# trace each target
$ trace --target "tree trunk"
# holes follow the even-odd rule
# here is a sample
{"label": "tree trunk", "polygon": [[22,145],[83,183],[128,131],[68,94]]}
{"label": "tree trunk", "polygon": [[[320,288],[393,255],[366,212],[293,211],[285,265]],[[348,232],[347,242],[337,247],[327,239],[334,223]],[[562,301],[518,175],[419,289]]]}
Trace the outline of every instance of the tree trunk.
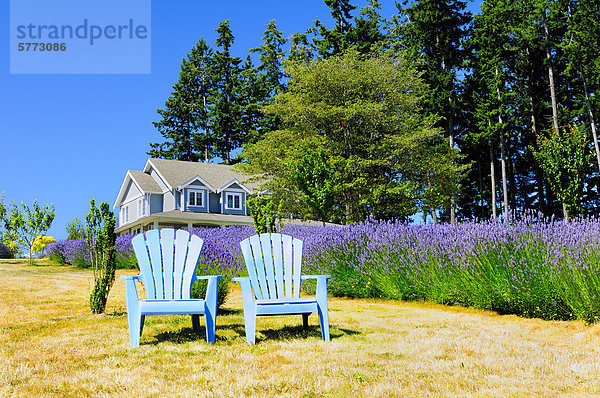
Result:
{"label": "tree trunk", "polygon": [[[544,185],[544,178],[542,169],[538,165],[535,170],[536,174],[536,181],[538,188],[538,209],[540,213],[545,214],[546,207],[546,203]],[[533,92],[531,85],[529,83],[528,88],[529,105],[531,117],[531,128],[534,138],[536,140],[539,133],[537,127],[537,122],[534,103]],[[529,46],[526,49],[528,64],[531,66]]]}
{"label": "tree trunk", "polygon": [[[577,45],[575,45],[575,49],[576,57],[575,61],[577,65],[580,77],[582,81],[583,85],[584,93],[589,120],[593,138],[595,151],[597,159],[599,170],[600,172],[600,150],[597,137],[597,133],[592,109],[591,106],[590,99],[587,87],[587,83],[581,61],[581,56],[580,58],[579,51],[580,47]],[[571,17],[572,19],[572,11],[570,5],[567,6],[570,20],[570,24],[572,24]],[[571,35],[571,42],[574,35]]]}
{"label": "tree trunk", "polygon": [[[435,209],[436,208],[430,207],[430,211],[434,224],[438,224],[437,215]],[[430,175],[428,171],[427,176],[427,185],[430,190],[431,186]]]}
{"label": "tree trunk", "polygon": [[[205,161],[207,164],[208,160],[208,129],[206,119],[205,120],[204,124],[205,140]],[[206,101],[206,95],[203,95],[203,104],[205,118],[208,113]]]}
{"label": "tree trunk", "polygon": [[492,144],[490,142],[490,164],[491,186],[491,196],[492,212],[494,221],[498,220],[497,219],[496,198],[496,190],[495,173],[494,156]]}
{"label": "tree trunk", "polygon": [[553,120],[553,124],[555,129],[557,133],[560,133],[559,129],[558,110],[553,73],[552,61],[551,57],[550,44],[549,31],[546,18],[546,10],[544,10],[543,20],[543,24],[545,35],[545,45],[547,62],[550,90],[552,106]]}
{"label": "tree trunk", "polygon": [[562,207],[563,211],[564,221],[567,222],[569,221],[569,217],[566,207],[566,206],[563,202]]}
{"label": "tree trunk", "polygon": [[585,77],[582,66],[580,62],[578,62],[579,71],[583,84],[584,92],[586,103],[588,115],[590,122],[591,129],[593,138],[595,151],[597,159],[599,170],[600,172],[600,149],[598,141],[596,128],[594,118],[593,112],[591,106],[589,94],[587,89],[587,85]]}
{"label": "tree trunk", "polygon": [[[507,182],[506,163],[505,158],[504,137],[504,133],[502,130],[500,134],[501,158],[501,167],[502,179],[503,195],[504,211],[505,217],[509,217],[508,197]],[[500,89],[496,86],[497,97],[499,105],[498,114],[498,122],[501,127],[503,123],[502,114],[502,105]],[[497,67],[495,71],[497,77],[499,73]]]}
{"label": "tree trunk", "polygon": [[[450,100],[450,113],[448,117],[449,123],[448,130],[449,128],[449,140],[450,150],[454,152],[454,130],[452,114],[452,110],[451,97]],[[456,201],[455,196],[453,193],[450,199],[450,222],[455,225],[456,219]]]}
{"label": "tree trunk", "polygon": [[[504,211],[505,217],[509,217],[508,195],[507,184],[507,177],[506,168],[505,153],[504,134],[501,134],[500,137],[501,159],[502,184],[503,190]],[[499,118],[501,122],[501,117],[499,117]]]}
{"label": "tree trunk", "polygon": [[482,171],[482,167],[484,163],[484,159],[480,157],[479,161],[478,168],[477,166],[478,172],[479,192],[481,193],[479,197],[479,218],[482,219],[484,218],[484,207],[483,200],[484,184],[484,180]]}
{"label": "tree trunk", "polygon": [[431,214],[434,224],[438,224],[438,221],[436,212],[434,208],[430,208]]}

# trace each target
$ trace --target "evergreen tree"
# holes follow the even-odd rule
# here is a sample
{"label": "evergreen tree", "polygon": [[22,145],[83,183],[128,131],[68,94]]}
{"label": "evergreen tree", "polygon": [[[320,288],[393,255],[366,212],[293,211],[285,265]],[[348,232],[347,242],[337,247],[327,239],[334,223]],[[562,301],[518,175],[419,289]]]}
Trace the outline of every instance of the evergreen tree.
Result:
{"label": "evergreen tree", "polygon": [[[256,69],[259,75],[257,81],[252,83],[256,86],[252,88],[254,95],[252,99],[258,107],[264,106],[271,102],[274,96],[285,90],[283,80],[284,76],[282,63],[285,55],[283,49],[283,47],[286,42],[281,31],[278,30],[274,20],[269,22],[263,36],[263,43],[261,47],[252,49],[251,51],[259,54],[259,59],[260,63]],[[263,114],[261,118],[260,134],[278,129],[280,122],[276,115],[269,114],[265,115]],[[246,142],[254,142],[256,137],[254,137]]]}
{"label": "evergreen tree", "polygon": [[378,54],[383,51],[386,39],[386,36],[383,31],[384,20],[380,14],[381,8],[381,3],[377,0],[369,0],[369,4],[361,9],[359,16],[355,20],[355,27],[350,33],[350,43],[360,54]]}
{"label": "evergreen tree", "polygon": [[173,87],[173,91],[165,104],[165,108],[157,111],[163,119],[153,124],[167,141],[160,143],[150,143],[152,149],[147,153],[151,156],[160,158],[193,161],[198,161],[202,156],[206,161],[210,156],[210,150],[212,138],[208,128],[209,108],[208,100],[211,81],[209,73],[210,69],[211,50],[201,38],[181,64],[178,82]]}
{"label": "evergreen tree", "polygon": [[307,34],[294,33],[290,41],[290,50],[288,60],[306,63],[311,60],[313,56],[311,47],[308,41]]}
{"label": "evergreen tree", "polygon": [[241,71],[240,67],[241,59],[231,55],[231,48],[234,42],[234,37],[229,25],[229,19],[220,23],[216,31],[219,35],[215,43],[220,49],[214,55],[212,72],[214,89],[212,99],[214,106],[211,121],[209,125],[215,136],[214,147],[215,151],[227,165],[232,163],[232,151],[241,146],[243,142],[243,133],[241,124],[242,106],[239,96],[241,92]]}
{"label": "evergreen tree", "polygon": [[[511,86],[510,64],[513,54],[510,50],[511,44],[508,31],[512,10],[509,2],[500,1],[484,1],[481,8],[481,14],[475,16],[473,33],[470,42],[472,50],[470,61],[473,71],[467,80],[467,84],[476,84],[475,118],[480,135],[471,134],[468,139],[482,140],[489,146],[490,158],[491,198],[492,214],[496,219],[496,185],[495,164],[498,154],[500,158],[504,212],[508,215],[509,209],[507,170],[507,139],[508,121],[511,117],[512,109],[509,104],[513,102],[509,91]],[[500,154],[495,150],[500,147]]]}
{"label": "evergreen tree", "polygon": [[[399,10],[406,14],[408,21],[402,29],[402,33],[405,45],[414,58],[421,61],[424,81],[430,86],[429,96],[425,101],[425,112],[442,117],[437,125],[442,128],[449,140],[450,149],[455,149],[455,126],[458,82],[456,75],[464,60],[462,42],[466,37],[471,19],[471,14],[465,11],[466,2],[458,0],[418,0],[404,10]],[[449,204],[451,223],[455,218],[454,196]]]}
{"label": "evergreen tree", "polygon": [[351,0],[324,0],[325,4],[330,8],[330,12],[332,17],[335,22],[333,29],[329,29],[318,19],[315,21],[314,26],[309,32],[315,33],[316,37],[312,39],[315,49],[320,56],[324,58],[340,54],[349,48],[350,42],[349,36],[353,29],[351,12],[357,7],[351,4]]}

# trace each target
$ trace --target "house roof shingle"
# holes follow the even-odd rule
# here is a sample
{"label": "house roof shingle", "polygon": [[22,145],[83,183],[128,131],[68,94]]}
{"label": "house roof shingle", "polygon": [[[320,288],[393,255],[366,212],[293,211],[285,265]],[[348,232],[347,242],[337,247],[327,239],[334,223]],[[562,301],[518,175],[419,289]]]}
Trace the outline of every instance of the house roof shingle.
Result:
{"label": "house roof shingle", "polygon": [[139,170],[128,170],[132,178],[142,191],[147,192],[161,192],[162,190],[156,182],[150,175]]}
{"label": "house roof shingle", "polygon": [[261,184],[254,181],[249,182],[248,179],[252,177],[234,170],[233,166],[227,165],[207,163],[181,161],[175,160],[151,158],[148,162],[144,171],[146,171],[150,163],[166,181],[171,187],[178,187],[198,176],[211,185],[214,189],[218,189],[234,180],[238,180],[243,185],[253,190],[257,189]]}

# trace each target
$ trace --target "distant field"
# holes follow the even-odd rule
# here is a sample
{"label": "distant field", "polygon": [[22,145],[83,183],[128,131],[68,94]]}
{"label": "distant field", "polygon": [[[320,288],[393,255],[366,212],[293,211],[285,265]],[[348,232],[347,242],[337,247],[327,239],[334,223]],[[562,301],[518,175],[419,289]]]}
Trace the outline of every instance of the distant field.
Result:
{"label": "distant field", "polygon": [[[113,396],[122,397],[237,397],[241,396],[338,397],[419,397],[428,396],[539,397],[600,395],[600,325],[587,326],[578,321],[564,322],[501,316],[491,312],[421,303],[330,298],[331,343],[321,342],[317,318],[312,314],[308,333],[302,330],[300,316],[258,318],[257,346],[246,346],[240,292],[235,288],[225,305],[227,311],[217,318],[217,341],[214,346],[206,345],[204,337],[193,334],[190,318],[182,316],[147,317],[140,348],[129,350],[123,281],[117,280],[110,296],[106,315],[90,315],[87,299],[92,283],[91,271],[62,266],[27,266],[23,260],[0,260],[0,396],[29,397]],[[122,275],[136,271],[118,271]]]}

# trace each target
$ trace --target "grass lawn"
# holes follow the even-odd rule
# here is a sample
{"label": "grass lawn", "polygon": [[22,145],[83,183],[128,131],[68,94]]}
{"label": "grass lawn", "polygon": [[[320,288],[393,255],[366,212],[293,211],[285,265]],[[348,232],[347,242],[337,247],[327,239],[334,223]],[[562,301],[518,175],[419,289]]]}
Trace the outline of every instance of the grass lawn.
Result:
{"label": "grass lawn", "polygon": [[[28,266],[23,261],[1,260],[0,265],[0,397],[116,396],[121,397],[238,397],[242,396],[337,397],[447,397],[600,396],[600,325],[587,326],[580,322],[552,322],[500,315],[490,312],[420,303],[364,300],[330,299],[331,343],[321,342],[316,314],[311,315],[309,332],[303,332],[301,316],[258,317],[257,346],[248,346],[245,341],[240,290],[236,286],[225,305],[226,311],[217,318],[217,343],[207,346],[203,337],[193,334],[188,316],[147,316],[140,348],[129,350],[124,285],[120,279],[115,282],[105,315],[90,315],[87,301],[93,278],[90,271],[58,266]],[[118,275],[137,273],[120,270]]]}

